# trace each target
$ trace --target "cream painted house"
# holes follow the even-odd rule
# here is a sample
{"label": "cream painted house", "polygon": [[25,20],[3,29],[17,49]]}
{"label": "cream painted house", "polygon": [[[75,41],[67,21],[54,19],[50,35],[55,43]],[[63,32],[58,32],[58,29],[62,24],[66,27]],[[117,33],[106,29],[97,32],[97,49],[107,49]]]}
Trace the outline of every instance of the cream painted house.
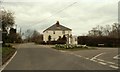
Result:
{"label": "cream painted house", "polygon": [[[70,45],[71,44],[77,43],[76,42],[72,40],[76,40],[72,37],[72,29],[66,27],[62,25],[61,26],[58,20],[56,23],[43,31],[43,39],[46,43],[48,41],[48,37],[51,36],[51,41],[56,41],[59,37],[59,36],[63,37],[64,34],[67,38],[67,43],[68,41]],[[74,42],[75,43],[73,43],[73,42]]]}

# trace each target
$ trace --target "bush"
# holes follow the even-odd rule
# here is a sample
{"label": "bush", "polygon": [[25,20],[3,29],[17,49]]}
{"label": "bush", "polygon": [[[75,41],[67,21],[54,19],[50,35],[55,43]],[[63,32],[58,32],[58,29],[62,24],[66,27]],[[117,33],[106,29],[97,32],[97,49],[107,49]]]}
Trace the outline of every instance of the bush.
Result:
{"label": "bush", "polygon": [[46,44],[45,41],[35,41],[36,44],[41,44],[45,45]]}
{"label": "bush", "polygon": [[47,44],[51,44],[52,45],[57,44],[57,41],[47,41]]}
{"label": "bush", "polygon": [[2,45],[2,47],[13,47],[13,46],[9,44],[6,44]]}
{"label": "bush", "polygon": [[68,45],[64,44],[64,45],[61,44],[57,44],[56,43],[55,48],[62,49],[68,49],[81,48],[88,48],[88,46],[84,45]]}

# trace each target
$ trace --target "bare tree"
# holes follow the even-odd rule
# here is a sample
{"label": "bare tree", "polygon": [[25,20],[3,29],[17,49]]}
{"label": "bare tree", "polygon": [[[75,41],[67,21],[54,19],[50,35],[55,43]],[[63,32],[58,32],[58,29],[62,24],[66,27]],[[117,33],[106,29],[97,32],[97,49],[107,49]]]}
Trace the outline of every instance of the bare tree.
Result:
{"label": "bare tree", "polygon": [[104,32],[103,30],[104,36],[109,36],[109,35],[112,30],[110,29],[112,29],[110,25],[106,25],[104,28]]}
{"label": "bare tree", "polygon": [[114,23],[112,26],[112,30],[110,34],[110,36],[117,38],[120,38],[120,24],[118,23]]}
{"label": "bare tree", "polygon": [[34,42],[38,42],[43,41],[43,35],[38,32],[39,31],[34,30],[33,35],[32,33],[31,40]]}
{"label": "bare tree", "polygon": [[88,36],[102,36],[102,31],[98,28],[100,27],[96,27],[94,28],[87,33],[89,33]]}

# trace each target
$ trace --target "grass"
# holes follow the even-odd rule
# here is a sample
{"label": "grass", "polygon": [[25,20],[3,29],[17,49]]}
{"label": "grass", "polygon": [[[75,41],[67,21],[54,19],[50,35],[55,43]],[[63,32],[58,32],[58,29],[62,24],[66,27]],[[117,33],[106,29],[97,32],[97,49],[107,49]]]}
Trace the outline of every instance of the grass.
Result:
{"label": "grass", "polygon": [[15,48],[9,47],[3,47],[0,51],[0,52],[2,55],[2,64],[3,64],[8,61],[6,60],[10,60],[8,59],[13,55],[16,50]]}
{"label": "grass", "polygon": [[2,54],[2,48],[0,48],[0,54]]}
{"label": "grass", "polygon": [[3,47],[2,50],[2,57],[4,58],[5,57],[14,51],[15,51],[15,49],[10,47]]}

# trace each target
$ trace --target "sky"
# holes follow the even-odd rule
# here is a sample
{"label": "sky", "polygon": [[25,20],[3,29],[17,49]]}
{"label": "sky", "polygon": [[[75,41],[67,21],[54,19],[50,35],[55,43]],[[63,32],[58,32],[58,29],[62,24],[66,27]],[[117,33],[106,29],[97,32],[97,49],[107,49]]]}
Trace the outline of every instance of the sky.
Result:
{"label": "sky", "polygon": [[36,30],[40,32],[41,34],[47,28],[56,23],[56,21],[59,21],[61,25],[65,26],[72,29],[73,36],[74,35],[83,35],[87,34],[89,30],[90,30],[98,25],[104,26],[107,25],[111,25],[116,22],[118,22],[118,1],[120,0],[25,0],[27,1],[22,0],[18,1],[19,0],[4,0],[2,4],[2,6],[6,9],[11,11],[14,12],[15,21],[15,25],[16,23],[18,28],[18,32],[21,27],[22,31],[23,32],[24,32],[28,29]]}

